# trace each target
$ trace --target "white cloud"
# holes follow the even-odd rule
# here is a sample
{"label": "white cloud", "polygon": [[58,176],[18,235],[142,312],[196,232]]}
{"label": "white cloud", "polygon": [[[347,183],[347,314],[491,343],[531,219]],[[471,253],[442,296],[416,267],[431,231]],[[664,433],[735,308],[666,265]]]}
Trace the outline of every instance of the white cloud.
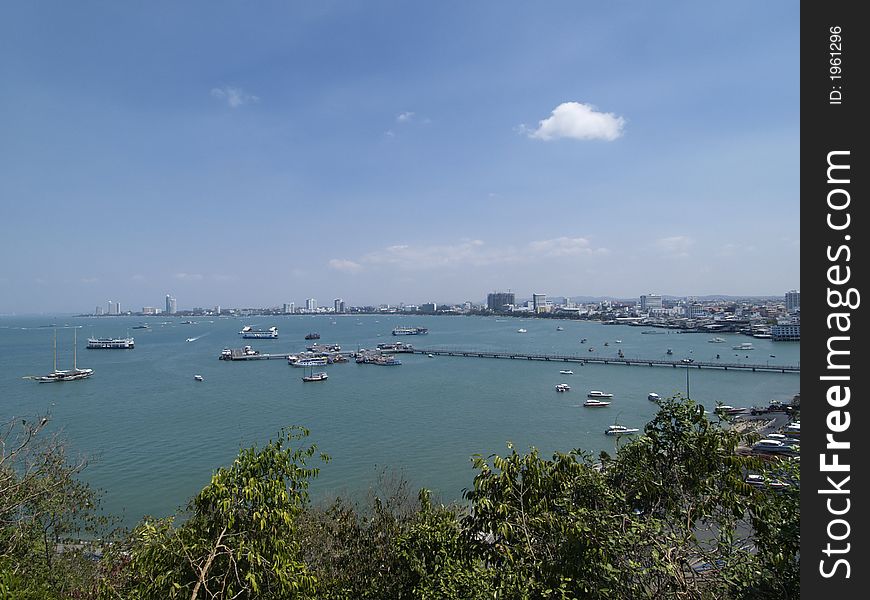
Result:
{"label": "white cloud", "polygon": [[145,276],[141,274],[135,274],[130,277],[131,281],[141,282],[146,280]]}
{"label": "white cloud", "polygon": [[576,238],[560,237],[548,240],[534,241],[529,243],[529,249],[534,253],[550,257],[575,256],[602,254],[606,254],[610,252],[604,248],[593,248],[590,241],[585,238]]}
{"label": "white cloud", "polygon": [[400,123],[410,122],[416,113],[407,111],[401,113],[396,117],[396,121]]}
{"label": "white cloud", "polygon": [[175,278],[181,280],[191,280],[198,281],[203,279],[203,275],[196,273],[191,274],[191,273],[180,272],[180,273],[173,274]]}
{"label": "white cloud", "polygon": [[694,240],[686,236],[670,236],[672,237],[661,238],[655,241],[655,245],[661,252],[670,257],[677,258],[687,258],[689,255],[689,250],[694,243]]}
{"label": "white cloud", "polygon": [[556,107],[552,112],[550,117],[540,121],[537,129],[531,130],[522,125],[520,130],[527,133],[529,137],[546,141],[562,138],[569,138],[583,140],[592,140],[597,139],[612,141],[621,137],[626,120],[614,114],[599,112],[593,105],[576,102],[565,102]]}
{"label": "white cloud", "polygon": [[521,246],[493,247],[478,239],[464,240],[454,244],[419,246],[404,244],[393,245],[367,253],[360,258],[358,262],[342,259],[332,259],[329,263],[329,267],[338,270],[356,272],[365,268],[394,268],[407,271],[426,270],[465,266],[479,267],[500,264],[511,264],[515,265],[533,263],[552,258],[602,255],[610,252],[604,248],[594,248],[588,239],[561,237],[548,240],[534,241]]}
{"label": "white cloud", "polygon": [[228,106],[234,109],[245,104],[255,103],[259,102],[260,98],[254,95],[250,94],[239,88],[226,86],[219,88],[212,88],[211,95],[216,98],[226,101]]}
{"label": "white cloud", "polygon": [[351,273],[359,272],[363,268],[360,264],[350,260],[342,259],[331,259],[328,263],[329,268],[339,271]]}

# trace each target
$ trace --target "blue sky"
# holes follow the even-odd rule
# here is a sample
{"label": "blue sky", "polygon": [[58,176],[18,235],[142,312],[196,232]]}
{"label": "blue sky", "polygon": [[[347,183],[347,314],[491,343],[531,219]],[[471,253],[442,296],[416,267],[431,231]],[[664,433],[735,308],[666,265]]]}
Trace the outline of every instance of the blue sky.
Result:
{"label": "blue sky", "polygon": [[494,289],[555,295],[780,294],[799,285],[799,9],[795,2],[398,2],[17,2],[0,4],[0,252],[0,312],[88,311],[112,298],[131,310],[160,305],[168,292],[177,297],[179,306],[268,306],[315,297],[324,305],[341,296],[350,304],[478,300]]}

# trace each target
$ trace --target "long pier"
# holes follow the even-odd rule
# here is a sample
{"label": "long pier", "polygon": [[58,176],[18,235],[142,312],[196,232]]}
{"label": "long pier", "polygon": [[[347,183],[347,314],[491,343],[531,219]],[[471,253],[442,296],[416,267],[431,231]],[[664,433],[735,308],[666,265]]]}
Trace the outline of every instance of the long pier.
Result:
{"label": "long pier", "polygon": [[483,358],[562,362],[569,363],[661,367],[751,371],[758,372],[801,373],[799,365],[787,365],[715,362],[711,361],[693,361],[688,363],[681,360],[671,360],[636,358],[591,356],[552,354],[531,354],[512,352],[504,352],[456,349],[421,349],[415,348],[412,353],[419,354],[429,354],[443,356]]}

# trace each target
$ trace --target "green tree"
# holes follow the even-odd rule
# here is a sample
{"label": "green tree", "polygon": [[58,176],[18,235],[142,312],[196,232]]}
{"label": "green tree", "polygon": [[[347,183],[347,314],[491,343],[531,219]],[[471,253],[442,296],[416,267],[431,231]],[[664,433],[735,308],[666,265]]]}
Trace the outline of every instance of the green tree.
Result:
{"label": "green tree", "polygon": [[242,450],[232,466],[217,470],[209,484],[189,503],[187,520],[177,526],[173,518],[159,520],[147,519],[133,531],[130,560],[123,591],[128,597],[145,599],[188,598],[314,598],[316,580],[302,560],[301,548],[295,532],[295,521],[308,502],[308,482],[318,474],[318,469],[306,465],[316,452],[314,445],[296,447],[294,443],[307,437],[309,431],[294,426],[260,449],[255,446]]}

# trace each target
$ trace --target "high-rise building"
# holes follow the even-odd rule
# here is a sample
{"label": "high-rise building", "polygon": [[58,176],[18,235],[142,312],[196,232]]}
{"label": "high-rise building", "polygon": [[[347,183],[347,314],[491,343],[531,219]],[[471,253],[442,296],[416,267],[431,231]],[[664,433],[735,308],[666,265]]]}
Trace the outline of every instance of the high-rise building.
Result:
{"label": "high-rise building", "polygon": [[800,291],[796,290],[791,290],[785,293],[785,300],[786,310],[789,312],[794,312],[800,309]]}
{"label": "high-rise building", "polygon": [[120,315],[120,302],[108,301],[107,305],[108,311],[107,309],[107,314],[112,315]]}
{"label": "high-rise building", "polygon": [[344,303],[341,298],[336,298],[334,301],[334,312],[339,314],[344,312],[342,306],[343,308]]}
{"label": "high-rise building", "polygon": [[165,303],[165,312],[169,314],[177,314],[177,306],[176,299],[167,293]]}
{"label": "high-rise building", "polygon": [[425,303],[419,306],[419,311],[427,313],[435,313],[437,310],[437,304],[433,302]]}
{"label": "high-rise building", "polygon": [[539,313],[546,312],[546,294],[533,293],[532,302],[532,308],[535,313]]}
{"label": "high-rise building", "polygon": [[640,310],[643,311],[660,310],[663,308],[661,295],[653,294],[640,295]]}
{"label": "high-rise building", "polygon": [[284,303],[283,308],[284,315],[285,314],[292,314],[294,311],[294,303]]}
{"label": "high-rise building", "polygon": [[142,314],[145,315],[155,315],[159,312],[157,308],[155,307],[143,307],[142,310]]}
{"label": "high-rise building", "polygon": [[499,312],[507,310],[511,306],[515,305],[515,294],[511,292],[494,292],[487,295],[487,309],[492,311]]}
{"label": "high-rise building", "polygon": [[101,306],[96,306],[94,315],[95,314],[96,316],[100,316],[103,314],[103,310]]}
{"label": "high-rise building", "polygon": [[305,300],[306,311],[315,311],[317,308],[317,303],[316,299],[312,298],[309,298]]}

